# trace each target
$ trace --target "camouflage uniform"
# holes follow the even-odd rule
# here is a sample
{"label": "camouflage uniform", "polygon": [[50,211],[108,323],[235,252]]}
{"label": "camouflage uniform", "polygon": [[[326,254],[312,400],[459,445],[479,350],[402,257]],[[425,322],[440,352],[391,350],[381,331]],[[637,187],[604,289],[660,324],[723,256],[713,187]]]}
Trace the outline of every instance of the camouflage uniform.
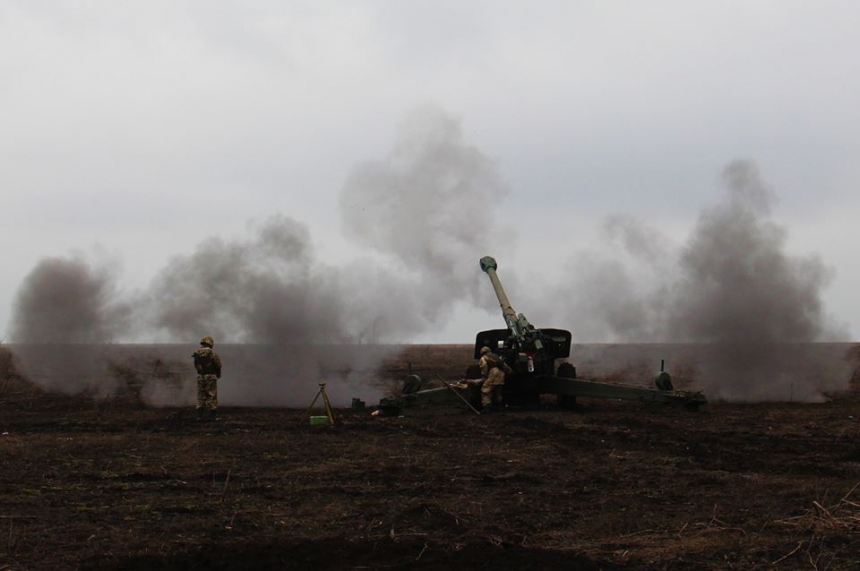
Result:
{"label": "camouflage uniform", "polygon": [[490,351],[489,347],[482,347],[479,364],[484,381],[481,388],[481,403],[484,408],[490,407],[494,405],[501,404],[502,394],[505,381],[505,375],[513,371],[502,358]]}
{"label": "camouflage uniform", "polygon": [[213,339],[207,336],[200,340],[200,347],[192,356],[197,374],[197,402],[196,409],[197,417],[201,418],[205,415],[214,416],[218,406],[217,397],[217,380],[221,375],[222,364],[219,355],[211,348],[215,345]]}

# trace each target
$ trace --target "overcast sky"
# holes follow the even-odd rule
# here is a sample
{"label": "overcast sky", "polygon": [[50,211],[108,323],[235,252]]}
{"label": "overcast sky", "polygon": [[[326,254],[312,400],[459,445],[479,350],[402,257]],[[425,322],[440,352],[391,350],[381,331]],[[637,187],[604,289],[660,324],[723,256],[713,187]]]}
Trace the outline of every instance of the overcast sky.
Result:
{"label": "overcast sky", "polygon": [[[120,293],[145,290],[176,259],[190,256],[211,241],[253,242],[253,228],[277,214],[306,226],[315,263],[341,269],[332,280],[359,279],[349,265],[366,256],[390,272],[416,272],[408,256],[437,248],[466,225],[492,226],[491,231],[459,240],[442,259],[464,282],[445,280],[447,292],[478,288],[485,293],[461,296],[441,315],[404,330],[412,341],[470,343],[477,329],[503,325],[477,259],[492,254],[516,310],[551,320],[556,302],[544,305],[531,281],[562,298],[578,283],[564,280],[592,252],[603,251],[613,219],[644,228],[661,243],[684,249],[705,213],[725,199],[724,169],[743,160],[775,197],[763,217],[785,232],[779,247],[789,257],[820,261],[823,311],[853,340],[860,334],[859,271],[854,248],[860,240],[860,33],[860,4],[849,1],[444,1],[78,1],[0,0],[0,234],[3,270],[0,274],[0,339],[8,340],[22,286],[42,259],[72,258],[108,268]],[[477,215],[417,231],[425,212],[448,199],[429,183],[406,220],[373,235],[386,212],[362,220],[363,199],[401,192],[385,171],[407,153],[419,117],[425,139],[435,132],[468,156],[470,179],[483,189],[462,208]],[[579,332],[578,340],[611,341],[625,337],[598,326]],[[568,307],[562,323],[544,323],[577,331],[576,311]],[[386,246],[409,233],[422,239],[414,245]]]}

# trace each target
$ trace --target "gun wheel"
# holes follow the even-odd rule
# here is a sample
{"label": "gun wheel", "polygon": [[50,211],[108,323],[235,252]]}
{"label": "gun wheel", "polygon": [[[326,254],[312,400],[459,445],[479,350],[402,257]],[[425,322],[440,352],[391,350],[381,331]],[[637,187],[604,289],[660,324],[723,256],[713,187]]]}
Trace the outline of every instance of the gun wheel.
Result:
{"label": "gun wheel", "polygon": [[570,363],[566,362],[559,365],[557,371],[557,376],[565,378],[576,378],[576,369],[574,365]]}

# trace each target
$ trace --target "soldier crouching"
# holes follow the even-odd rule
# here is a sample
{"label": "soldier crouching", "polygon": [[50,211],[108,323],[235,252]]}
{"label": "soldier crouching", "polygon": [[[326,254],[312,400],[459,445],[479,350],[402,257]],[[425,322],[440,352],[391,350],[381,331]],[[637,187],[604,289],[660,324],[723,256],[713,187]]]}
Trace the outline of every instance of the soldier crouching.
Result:
{"label": "soldier crouching", "polygon": [[485,346],[481,348],[479,364],[484,381],[481,388],[481,393],[482,413],[492,412],[495,407],[502,405],[502,395],[505,382],[505,375],[513,372],[504,360]]}
{"label": "soldier crouching", "polygon": [[217,392],[217,381],[221,376],[222,365],[219,355],[213,350],[214,341],[210,335],[202,338],[200,342],[201,346],[192,356],[197,374],[197,391],[196,420],[214,419],[218,407]]}

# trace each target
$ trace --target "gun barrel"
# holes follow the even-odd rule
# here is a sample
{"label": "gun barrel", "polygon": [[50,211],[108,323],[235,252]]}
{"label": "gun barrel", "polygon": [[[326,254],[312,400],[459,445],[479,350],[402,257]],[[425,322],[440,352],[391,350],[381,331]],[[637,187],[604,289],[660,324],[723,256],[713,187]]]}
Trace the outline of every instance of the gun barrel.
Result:
{"label": "gun barrel", "polygon": [[489,277],[500,305],[506,323],[516,336],[521,333],[516,313],[510,303],[496,272],[497,266],[496,260],[488,255],[480,259],[480,267]]}

